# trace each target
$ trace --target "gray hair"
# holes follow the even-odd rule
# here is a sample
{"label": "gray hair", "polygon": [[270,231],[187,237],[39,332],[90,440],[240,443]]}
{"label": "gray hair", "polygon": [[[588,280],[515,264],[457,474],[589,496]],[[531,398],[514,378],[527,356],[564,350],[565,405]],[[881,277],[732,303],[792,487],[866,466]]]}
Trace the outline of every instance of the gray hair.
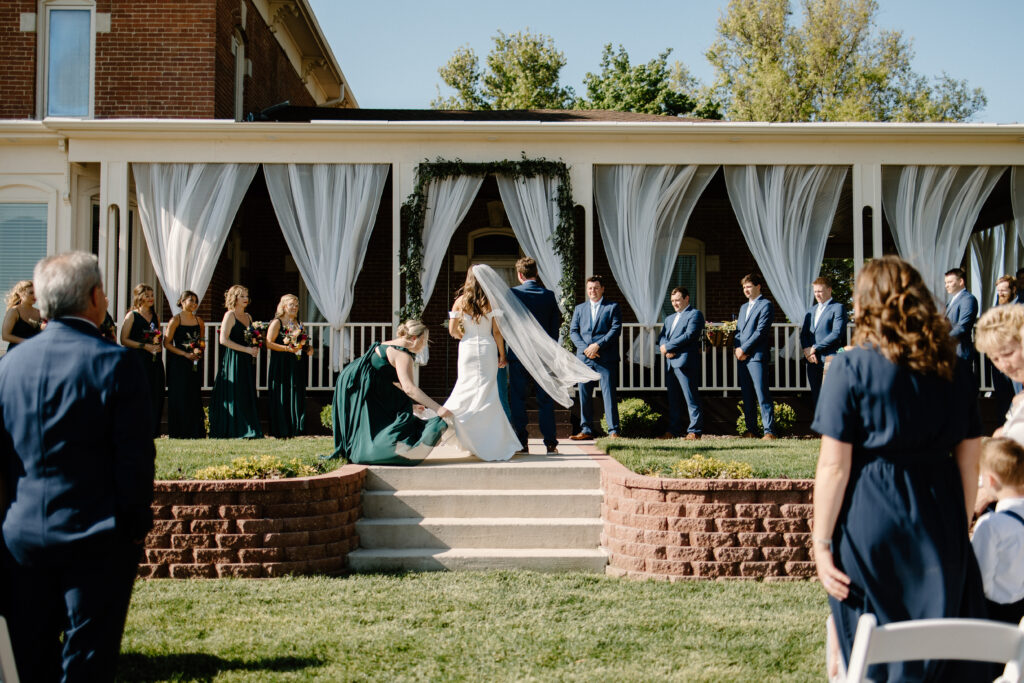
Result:
{"label": "gray hair", "polygon": [[97,256],[81,251],[74,251],[43,258],[35,267],[33,277],[38,306],[43,317],[51,319],[85,312],[89,305],[89,299],[94,288],[103,284]]}

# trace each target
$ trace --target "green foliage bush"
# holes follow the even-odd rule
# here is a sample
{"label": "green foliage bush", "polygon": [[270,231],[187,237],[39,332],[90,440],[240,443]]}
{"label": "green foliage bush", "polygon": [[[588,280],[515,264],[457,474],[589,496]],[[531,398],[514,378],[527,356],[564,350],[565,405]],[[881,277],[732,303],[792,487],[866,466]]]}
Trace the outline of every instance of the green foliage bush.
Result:
{"label": "green foliage bush", "polygon": [[208,437],[210,431],[209,408],[208,406],[204,406],[203,410],[204,414],[204,427],[205,433]]}
{"label": "green foliage bush", "polygon": [[[789,404],[780,402],[773,402],[774,410],[774,431],[777,436],[785,435],[790,433],[796,420],[795,410]],[[736,433],[741,435],[748,431],[755,431],[747,428],[743,411],[743,402],[741,399],[738,403],[739,416],[736,423]],[[763,431],[763,426],[759,407],[757,410],[757,431]]]}
{"label": "green foliage bush", "polygon": [[320,421],[323,427],[333,432],[333,420],[332,405],[327,403],[322,409],[320,413]]}
{"label": "green foliage bush", "polygon": [[232,460],[230,465],[219,465],[203,468],[196,471],[194,478],[208,480],[241,479],[277,479],[319,475],[327,470],[321,465],[311,465],[303,463],[296,457],[286,461],[280,458],[268,455],[261,456],[242,457]]}
{"label": "green foliage bush", "polygon": [[[619,434],[624,437],[639,438],[657,436],[659,432],[659,425],[662,415],[654,411],[647,402],[640,398],[626,398],[618,402],[619,422]],[[603,431],[608,433],[608,426],[606,418],[602,417],[600,425]]]}
{"label": "green foliage bush", "polygon": [[677,478],[702,478],[735,479],[752,478],[753,470],[750,464],[734,461],[724,461],[698,453],[688,458],[682,459],[673,465],[670,476]]}

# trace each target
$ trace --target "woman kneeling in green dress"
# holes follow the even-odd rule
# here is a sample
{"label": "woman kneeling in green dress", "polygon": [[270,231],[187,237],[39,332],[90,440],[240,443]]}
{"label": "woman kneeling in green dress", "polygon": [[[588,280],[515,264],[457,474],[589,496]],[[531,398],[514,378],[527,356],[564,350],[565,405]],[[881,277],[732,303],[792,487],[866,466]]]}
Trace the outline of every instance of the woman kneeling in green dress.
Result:
{"label": "woman kneeling in green dress", "polygon": [[[428,344],[428,330],[420,320],[409,320],[398,327],[396,339],[374,344],[365,354],[345,367],[337,380],[332,408],[335,449],[332,458],[345,457],[351,463],[407,465],[420,463],[438,442],[448,425],[443,418],[452,418],[451,412],[427,396],[413,381],[414,356]],[[414,415],[414,401],[437,413],[437,417],[424,420]]]}

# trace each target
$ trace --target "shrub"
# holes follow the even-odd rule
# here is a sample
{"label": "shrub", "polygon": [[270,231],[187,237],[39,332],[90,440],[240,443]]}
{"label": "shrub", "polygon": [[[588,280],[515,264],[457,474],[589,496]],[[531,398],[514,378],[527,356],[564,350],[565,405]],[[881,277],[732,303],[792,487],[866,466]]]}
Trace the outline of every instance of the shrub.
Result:
{"label": "shrub", "polygon": [[210,431],[209,408],[208,406],[204,406],[203,410],[204,414],[204,427],[205,433],[208,437]]}
{"label": "shrub", "polygon": [[698,453],[688,458],[683,459],[674,464],[671,471],[671,476],[678,478],[706,478],[731,479],[752,478],[753,470],[750,464],[734,461],[723,461],[713,457],[704,456]]}
{"label": "shrub", "polygon": [[320,413],[320,421],[323,427],[324,427],[328,430],[333,431],[333,421],[332,404],[327,404],[322,409]]}
{"label": "shrub", "polygon": [[[777,435],[784,435],[790,433],[796,420],[795,410],[788,403],[773,402],[774,410],[774,430]],[[743,402],[741,399],[738,403],[739,416],[736,423],[737,434],[741,435],[748,431],[755,431],[747,428],[743,411]],[[762,419],[758,408],[757,413],[757,427],[758,431],[763,431]]]}
{"label": "shrub", "polygon": [[265,455],[259,457],[253,456],[233,459],[230,465],[220,465],[203,468],[196,471],[194,478],[208,480],[237,479],[277,479],[319,475],[327,470],[321,464],[313,465],[306,464],[295,458],[285,461],[277,457]]}
{"label": "shrub", "polygon": [[[626,398],[618,402],[619,422],[619,432],[621,436],[637,438],[656,436],[659,431],[659,423],[661,419],[661,415],[653,410],[647,402],[639,398]],[[608,426],[606,418],[602,417],[600,425],[603,431],[608,433]]]}

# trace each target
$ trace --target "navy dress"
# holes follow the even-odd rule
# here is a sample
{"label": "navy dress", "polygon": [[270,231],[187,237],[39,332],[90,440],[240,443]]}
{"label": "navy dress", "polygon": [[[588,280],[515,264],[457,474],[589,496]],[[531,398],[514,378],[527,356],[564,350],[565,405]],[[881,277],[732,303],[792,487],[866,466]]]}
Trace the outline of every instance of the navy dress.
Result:
{"label": "navy dress", "polygon": [[[958,362],[952,383],[933,375],[923,375],[888,361],[874,348],[857,348],[834,358],[824,381],[812,430],[853,446],[851,472],[832,539],[835,565],[851,578],[850,595],[842,602],[829,598],[844,659],[848,662],[859,616],[873,612],[880,624],[915,619],[947,617],[985,618],[985,610],[981,576],[969,540],[960,474],[952,451],[960,441],[982,435],[974,378],[966,361]],[[993,680],[990,665],[964,662],[920,661],[873,666],[868,675],[875,681]]]}

